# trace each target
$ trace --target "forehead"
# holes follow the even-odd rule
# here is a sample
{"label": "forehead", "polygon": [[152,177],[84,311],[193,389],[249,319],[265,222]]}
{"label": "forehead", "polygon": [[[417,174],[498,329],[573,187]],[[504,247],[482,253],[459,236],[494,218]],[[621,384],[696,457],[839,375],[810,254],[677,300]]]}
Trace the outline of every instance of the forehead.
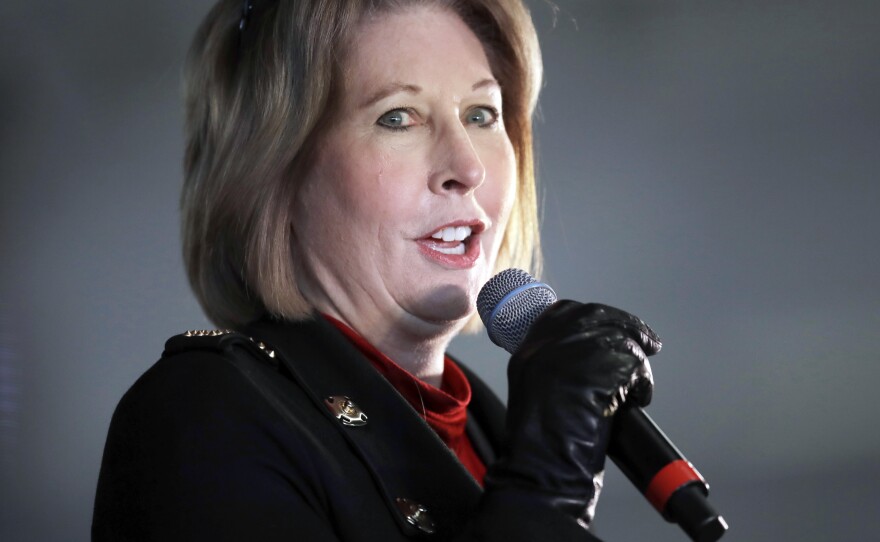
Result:
{"label": "forehead", "polygon": [[367,86],[381,85],[393,81],[419,85],[429,85],[441,82],[453,85],[461,83],[469,87],[477,81],[492,77],[492,71],[480,40],[456,14],[445,8],[429,6],[413,6],[400,11],[382,13],[370,16],[357,26],[342,64],[347,90],[355,92],[366,91]]}

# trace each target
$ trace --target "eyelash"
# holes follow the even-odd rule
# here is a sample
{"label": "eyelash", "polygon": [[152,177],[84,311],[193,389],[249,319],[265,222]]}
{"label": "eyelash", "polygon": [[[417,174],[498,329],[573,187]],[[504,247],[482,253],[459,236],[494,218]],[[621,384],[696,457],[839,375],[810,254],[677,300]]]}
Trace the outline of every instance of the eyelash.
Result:
{"label": "eyelash", "polygon": [[[382,114],[376,122],[381,127],[394,131],[408,131],[413,126],[395,126],[382,123],[381,119],[392,113],[399,112],[403,112],[409,115],[414,115],[414,110],[410,107],[400,107],[391,109]],[[478,127],[483,128],[489,128],[497,124],[500,118],[500,114],[496,108],[488,105],[480,105],[471,109],[484,109],[491,114],[492,120],[486,124]],[[468,115],[470,117],[470,111]]]}

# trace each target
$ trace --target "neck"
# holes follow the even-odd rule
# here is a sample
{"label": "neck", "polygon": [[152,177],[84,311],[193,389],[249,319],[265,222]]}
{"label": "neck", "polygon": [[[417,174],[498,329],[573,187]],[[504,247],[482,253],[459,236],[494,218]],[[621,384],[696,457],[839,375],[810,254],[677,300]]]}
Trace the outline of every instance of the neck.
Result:
{"label": "neck", "polygon": [[388,296],[372,293],[360,288],[352,288],[343,280],[336,280],[332,273],[324,273],[323,280],[311,279],[300,284],[301,291],[315,309],[340,321],[359,334],[374,347],[412,375],[428,384],[439,388],[442,384],[446,349],[450,342],[466,322],[466,318],[444,321],[429,320],[418,316],[400,306]]}
{"label": "neck", "polygon": [[393,339],[382,342],[378,342],[365,335],[367,339],[379,350],[400,366],[419,379],[437,388],[441,387],[443,376],[445,352],[449,340],[443,341],[438,340],[429,342],[425,341],[418,343],[399,343]]}
{"label": "neck", "polygon": [[442,383],[446,349],[454,334],[455,330],[449,325],[440,325],[422,322],[391,322],[359,319],[357,314],[349,315],[333,310],[321,310],[326,314],[340,321],[358,333],[374,347],[412,375],[430,385],[439,388]]}

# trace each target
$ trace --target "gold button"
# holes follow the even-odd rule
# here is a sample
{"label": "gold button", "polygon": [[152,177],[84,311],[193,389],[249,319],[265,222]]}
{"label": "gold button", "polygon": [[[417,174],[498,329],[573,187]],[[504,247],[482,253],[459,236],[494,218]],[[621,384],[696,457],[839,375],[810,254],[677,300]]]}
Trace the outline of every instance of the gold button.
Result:
{"label": "gold button", "polygon": [[367,416],[351,399],[345,396],[330,396],[325,399],[325,404],[333,415],[345,426],[362,426],[367,424]]}
{"label": "gold button", "polygon": [[427,509],[418,503],[405,498],[396,498],[396,504],[398,509],[404,516],[409,523],[417,528],[421,531],[427,534],[433,534],[436,529],[434,522],[428,513]]}

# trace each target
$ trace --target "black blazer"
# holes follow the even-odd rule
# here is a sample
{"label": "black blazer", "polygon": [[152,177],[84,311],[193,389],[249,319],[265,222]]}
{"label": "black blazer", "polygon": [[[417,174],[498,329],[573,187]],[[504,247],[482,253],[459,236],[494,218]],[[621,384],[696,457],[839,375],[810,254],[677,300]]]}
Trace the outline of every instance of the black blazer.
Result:
{"label": "black blazer", "polygon": [[[423,537],[427,540],[543,541],[596,540],[567,516],[530,500],[528,496],[507,492],[484,492],[445,444],[400,395],[336,329],[320,317],[308,322],[260,322],[239,333],[191,333],[170,338],[161,359],[134,384],[121,400],[111,422],[98,484],[92,529],[92,540],[223,540],[391,542]],[[504,413],[503,404],[480,379],[462,365],[473,391],[467,430],[478,453],[489,466],[501,444]],[[346,425],[330,407],[338,404],[345,396],[355,405],[346,411],[350,419],[365,415],[364,425]],[[328,407],[328,397],[338,398]]]}

